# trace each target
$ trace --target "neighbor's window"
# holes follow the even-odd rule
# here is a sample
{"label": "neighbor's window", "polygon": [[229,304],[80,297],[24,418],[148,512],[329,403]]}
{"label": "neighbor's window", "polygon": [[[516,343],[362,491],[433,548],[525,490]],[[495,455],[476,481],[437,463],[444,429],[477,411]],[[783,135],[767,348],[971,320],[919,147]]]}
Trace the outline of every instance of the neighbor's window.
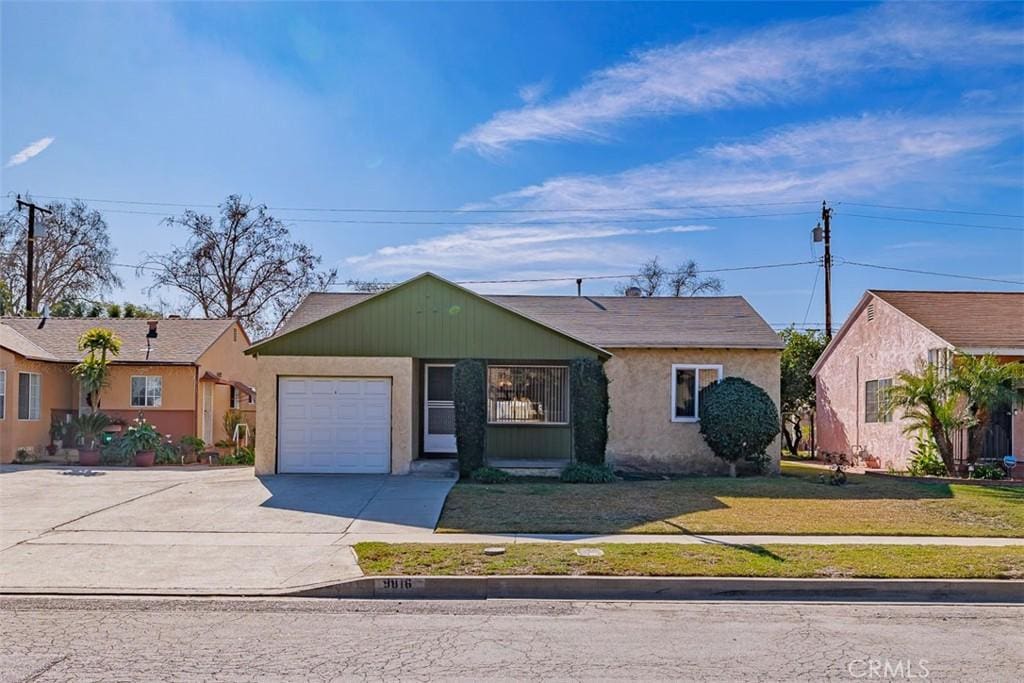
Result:
{"label": "neighbor's window", "polygon": [[699,407],[700,391],[708,386],[722,380],[722,365],[701,365],[673,364],[672,369],[672,409],[671,416],[673,421],[680,422],[698,421],[700,412]]}
{"label": "neighbor's window", "polygon": [[938,369],[940,376],[948,376],[952,363],[953,353],[951,349],[945,348],[937,348],[933,349],[929,349],[927,353],[927,363],[934,366]]}
{"label": "neighbor's window", "polygon": [[5,419],[6,392],[6,370],[0,370],[0,419]]}
{"label": "neighbor's window", "polygon": [[487,368],[488,423],[525,423],[566,424],[568,420],[568,366],[498,366],[492,365]]}
{"label": "neighbor's window", "polygon": [[230,408],[236,410],[240,409],[240,392],[236,387],[232,386],[230,388]]}
{"label": "neighbor's window", "polygon": [[885,423],[892,422],[892,413],[886,395],[892,383],[892,379],[880,379],[865,382],[865,397],[864,418],[866,423]]}
{"label": "neighbor's window", "polygon": [[41,376],[36,373],[19,372],[18,399],[18,420],[39,420],[41,411]]}
{"label": "neighbor's window", "polygon": [[162,402],[162,377],[158,376],[131,376],[131,407],[160,407]]}

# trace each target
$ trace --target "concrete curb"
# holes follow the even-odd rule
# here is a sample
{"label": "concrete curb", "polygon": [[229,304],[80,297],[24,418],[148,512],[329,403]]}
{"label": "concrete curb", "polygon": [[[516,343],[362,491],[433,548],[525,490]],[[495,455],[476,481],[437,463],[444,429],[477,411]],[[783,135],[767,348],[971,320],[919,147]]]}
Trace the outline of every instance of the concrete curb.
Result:
{"label": "concrete curb", "polygon": [[361,577],[334,584],[303,588],[285,593],[293,597],[415,599],[552,599],[575,600],[732,600],[928,602],[1024,603],[1024,580],[873,579],[795,579],[723,577],[493,576],[479,577],[403,576]]}

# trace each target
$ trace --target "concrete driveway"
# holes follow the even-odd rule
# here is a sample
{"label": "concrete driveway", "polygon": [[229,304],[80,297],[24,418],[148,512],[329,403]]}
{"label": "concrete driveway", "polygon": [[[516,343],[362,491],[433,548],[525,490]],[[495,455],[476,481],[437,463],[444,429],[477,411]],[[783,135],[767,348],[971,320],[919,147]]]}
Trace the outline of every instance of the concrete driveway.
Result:
{"label": "concrete driveway", "polygon": [[432,533],[454,479],[416,476],[357,475],[281,476],[257,479],[250,468],[193,469],[35,468],[5,466],[0,469],[0,589],[8,592],[57,590],[90,592],[251,593],[322,583],[361,575],[350,545],[365,534],[413,536]]}

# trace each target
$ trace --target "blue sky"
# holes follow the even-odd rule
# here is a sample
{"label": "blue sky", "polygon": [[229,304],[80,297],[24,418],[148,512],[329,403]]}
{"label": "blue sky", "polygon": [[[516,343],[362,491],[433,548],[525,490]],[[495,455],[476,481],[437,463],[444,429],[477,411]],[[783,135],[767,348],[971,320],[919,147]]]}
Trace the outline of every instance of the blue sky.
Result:
{"label": "blue sky", "polygon": [[[345,277],[401,279],[429,269],[456,280],[531,278],[628,273],[654,254],[670,264],[693,258],[706,269],[810,260],[822,253],[808,238],[824,198],[833,205],[836,258],[895,267],[1024,281],[1024,175],[1024,13],[1020,4],[371,4],[4,4],[2,11],[2,192],[168,203],[153,207],[91,202],[107,217],[122,264],[185,239],[160,224],[161,216],[181,211],[169,204],[212,205],[234,192],[274,207],[531,209],[530,213],[372,214],[277,210],[279,215]],[[822,283],[813,264],[790,268],[722,273],[728,294],[744,294],[771,323],[822,321]],[[840,321],[866,288],[1013,289],[1018,286],[836,265],[833,302]],[[477,286],[482,291],[575,293],[574,282]],[[141,301],[146,280],[125,269],[124,298]],[[908,211],[864,204],[930,208],[1004,216]],[[584,284],[586,294],[610,293],[614,281],[596,280]],[[369,220],[426,220],[440,225],[379,224]],[[913,222],[931,221],[1011,228],[1003,230]]]}

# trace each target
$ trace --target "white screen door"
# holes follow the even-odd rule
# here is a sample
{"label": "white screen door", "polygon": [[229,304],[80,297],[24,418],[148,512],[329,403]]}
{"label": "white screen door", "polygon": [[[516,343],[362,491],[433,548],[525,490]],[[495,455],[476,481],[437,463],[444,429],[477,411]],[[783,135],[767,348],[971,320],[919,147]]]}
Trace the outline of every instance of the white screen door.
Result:
{"label": "white screen door", "polygon": [[433,453],[453,453],[457,452],[455,434],[455,412],[453,398],[453,365],[429,364],[425,366],[424,395],[425,399],[424,410],[424,452]]}
{"label": "white screen door", "polygon": [[213,403],[213,384],[210,382],[203,382],[203,439],[208,447],[212,446],[213,442],[213,416],[214,412]]}

